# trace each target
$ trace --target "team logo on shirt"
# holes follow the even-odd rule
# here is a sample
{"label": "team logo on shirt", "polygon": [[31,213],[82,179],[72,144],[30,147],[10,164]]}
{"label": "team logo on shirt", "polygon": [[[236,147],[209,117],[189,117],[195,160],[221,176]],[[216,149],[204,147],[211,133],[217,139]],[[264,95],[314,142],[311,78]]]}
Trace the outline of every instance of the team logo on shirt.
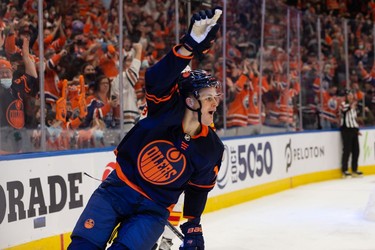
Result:
{"label": "team logo on shirt", "polygon": [[336,110],[338,105],[336,100],[332,98],[330,98],[328,102],[328,106],[330,110]]}
{"label": "team logo on shirt", "polygon": [[86,220],[84,224],[84,227],[88,229],[92,229],[94,227],[95,223],[93,219],[90,218]]}
{"label": "team logo on shirt", "polygon": [[158,185],[165,185],[170,183],[174,181],[182,174],[185,169],[186,165],[186,158],[171,142],[162,140],[158,140],[150,143],[143,148],[139,155],[138,160],[138,166],[140,174],[143,178],[151,183]]}
{"label": "team logo on shirt", "polygon": [[24,112],[23,103],[21,100],[17,99],[9,104],[9,105],[6,112],[6,118],[9,124],[13,127],[17,129],[20,129],[24,127]]}
{"label": "team logo on shirt", "polygon": [[243,100],[243,105],[247,110],[249,107],[249,98],[247,95]]}
{"label": "team logo on shirt", "polygon": [[258,107],[258,95],[257,94],[253,95],[253,98],[252,99],[254,107]]}

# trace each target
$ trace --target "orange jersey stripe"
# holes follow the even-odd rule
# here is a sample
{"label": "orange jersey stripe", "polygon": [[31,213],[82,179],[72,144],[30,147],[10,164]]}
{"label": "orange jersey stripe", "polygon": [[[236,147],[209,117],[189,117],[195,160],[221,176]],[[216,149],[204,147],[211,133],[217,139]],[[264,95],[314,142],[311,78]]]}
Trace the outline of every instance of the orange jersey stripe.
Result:
{"label": "orange jersey stripe", "polygon": [[[152,200],[140,187],[130,181],[125,175],[122,171],[120,166],[116,161],[116,168],[115,166],[116,173],[121,180],[123,181],[130,187],[144,196],[149,199]],[[172,205],[166,208],[170,213],[175,205],[176,204],[172,204]],[[115,150],[115,154],[117,154],[117,150]]]}
{"label": "orange jersey stripe", "polygon": [[119,178],[123,181],[129,186],[136,191],[140,193],[147,198],[151,200],[152,200],[141,188],[130,181],[124,174],[121,169],[120,165],[116,162],[116,172]]}
{"label": "orange jersey stripe", "polygon": [[177,89],[178,87],[176,84],[176,86],[172,88],[171,93],[170,91],[169,95],[159,98],[154,95],[148,94],[146,91],[146,99],[147,99],[157,104],[161,102],[168,101]]}
{"label": "orange jersey stripe", "polygon": [[203,188],[213,188],[215,185],[215,183],[211,185],[201,185],[195,184],[189,181],[188,183],[189,185],[198,187]]}

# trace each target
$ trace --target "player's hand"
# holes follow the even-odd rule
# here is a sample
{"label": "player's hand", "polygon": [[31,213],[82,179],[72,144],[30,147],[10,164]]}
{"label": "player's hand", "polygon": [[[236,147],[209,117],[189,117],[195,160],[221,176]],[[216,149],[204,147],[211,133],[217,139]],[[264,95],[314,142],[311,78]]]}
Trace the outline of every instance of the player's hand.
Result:
{"label": "player's hand", "polygon": [[202,59],[204,54],[208,52],[213,43],[215,39],[220,26],[217,22],[220,17],[222,13],[222,10],[219,6],[211,10],[202,10],[192,16],[189,28],[186,34],[182,37],[180,41],[184,48],[191,52],[200,59]]}
{"label": "player's hand", "polygon": [[197,219],[194,220],[186,222],[180,226],[181,230],[184,235],[184,240],[182,244],[179,248],[179,250],[204,250],[204,240],[202,232],[202,228]]}

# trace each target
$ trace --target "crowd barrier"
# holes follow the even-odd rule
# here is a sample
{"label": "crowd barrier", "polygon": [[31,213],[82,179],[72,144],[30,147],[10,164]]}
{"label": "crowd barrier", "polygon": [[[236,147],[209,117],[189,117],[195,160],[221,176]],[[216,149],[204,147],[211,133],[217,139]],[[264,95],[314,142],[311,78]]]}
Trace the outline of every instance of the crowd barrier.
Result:
{"label": "crowd barrier", "polygon": [[[0,154],[24,152],[39,152],[103,146],[100,135],[103,129],[80,124],[77,114],[75,99],[67,101],[67,107],[59,110],[69,111],[63,120],[63,127],[48,125],[46,106],[53,111],[55,103],[64,91],[56,87],[57,82],[66,80],[72,92],[84,96],[76,84],[77,77],[84,74],[86,87],[95,85],[93,79],[103,74],[112,79],[118,75],[122,81],[123,62],[120,58],[133,53],[132,42],[143,44],[138,94],[142,97],[143,75],[145,70],[165,55],[187,30],[191,14],[199,10],[216,6],[223,6],[223,14],[220,20],[221,28],[217,38],[210,51],[202,61],[192,60],[191,68],[201,68],[214,75],[223,85],[224,100],[218,108],[215,127],[238,135],[254,126],[276,127],[281,131],[293,131],[338,128],[339,109],[346,87],[355,90],[361,126],[374,126],[375,108],[374,68],[375,28],[368,15],[350,13],[346,17],[327,12],[320,13],[315,5],[308,7],[302,4],[299,9],[284,4],[283,0],[221,1],[165,1],[157,6],[148,1],[116,1],[100,0],[93,6],[86,2],[56,1],[47,4],[40,1],[5,2],[0,5],[0,28],[8,40],[0,52],[15,68],[20,63],[19,42],[21,34],[31,36],[32,44],[30,51],[37,63],[38,79],[38,89],[43,90],[38,95],[36,89],[24,102],[24,124],[12,130],[0,131]],[[120,105],[103,117],[107,124],[103,132],[116,136],[117,129],[121,138],[126,117],[122,116],[124,107]],[[81,67],[87,63],[96,70],[95,74],[84,73]],[[51,59],[48,64],[56,66],[46,72],[44,63]],[[124,103],[124,95],[119,95],[119,103]],[[113,70],[119,72],[107,72],[107,65]],[[84,110],[85,105],[82,100],[80,109]],[[17,75],[22,72],[22,67],[18,67]],[[63,134],[62,142],[56,139]],[[60,41],[59,47],[51,46]],[[6,106],[3,97],[0,104]],[[50,95],[56,95],[53,102]],[[70,126],[69,131],[61,131]],[[56,36],[47,36],[51,32]]]}

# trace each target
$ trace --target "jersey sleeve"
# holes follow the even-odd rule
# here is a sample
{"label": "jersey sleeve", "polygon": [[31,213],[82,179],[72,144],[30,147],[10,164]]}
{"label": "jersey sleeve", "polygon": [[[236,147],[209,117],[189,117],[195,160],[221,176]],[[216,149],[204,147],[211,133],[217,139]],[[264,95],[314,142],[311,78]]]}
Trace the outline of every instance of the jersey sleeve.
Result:
{"label": "jersey sleeve", "polygon": [[203,212],[206,204],[208,193],[213,189],[215,185],[218,172],[220,166],[217,165],[212,168],[210,172],[202,173],[201,178],[204,174],[205,176],[203,180],[207,180],[205,184],[199,184],[194,182],[194,180],[189,181],[187,188],[185,190],[184,211],[183,213],[185,218],[199,218]]}
{"label": "jersey sleeve", "polygon": [[223,154],[224,150],[224,147],[221,141],[217,141],[216,147],[211,147],[213,152],[217,152],[212,155],[212,159],[216,159],[216,163],[214,160],[209,166],[202,166],[198,167],[199,169],[193,175],[188,183],[187,187],[185,190],[184,209],[183,213],[185,218],[199,218],[203,212],[207,201],[207,197],[209,192],[213,189],[216,183],[217,177],[221,164]]}
{"label": "jersey sleeve", "polygon": [[114,96],[119,96],[119,76],[120,74],[114,78],[111,84],[111,96],[116,95]]}
{"label": "jersey sleeve", "polygon": [[176,52],[178,48],[176,45],[172,50],[161,59],[158,63],[151,67],[146,71],[145,77],[146,97],[148,105],[148,114],[151,115],[162,105],[168,103],[171,99],[173,94],[175,94],[177,89],[176,85],[176,81],[180,74],[183,70],[189,63],[192,57],[184,56],[180,55]]}

